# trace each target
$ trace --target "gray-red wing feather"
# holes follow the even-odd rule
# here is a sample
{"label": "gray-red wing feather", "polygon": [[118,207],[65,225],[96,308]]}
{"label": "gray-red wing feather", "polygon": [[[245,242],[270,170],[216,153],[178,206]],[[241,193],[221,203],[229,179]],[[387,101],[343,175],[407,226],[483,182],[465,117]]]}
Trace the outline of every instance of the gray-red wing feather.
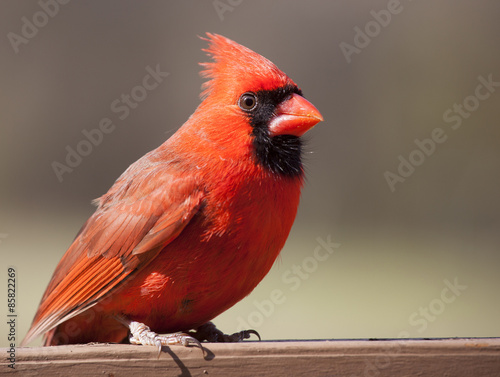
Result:
{"label": "gray-red wing feather", "polygon": [[[148,172],[130,172],[128,181],[123,178],[119,179],[106,195],[101,198],[99,207],[86,223],[59,263],[43,297],[31,328],[23,341],[25,344],[70,318],[84,311],[115,289],[125,279],[153,260],[164,247],[178,236],[198,210],[204,195],[193,180],[188,177],[180,177],[160,171],[157,167]],[[155,187],[149,187],[148,182],[154,181]],[[154,176],[152,181],[143,178]]]}

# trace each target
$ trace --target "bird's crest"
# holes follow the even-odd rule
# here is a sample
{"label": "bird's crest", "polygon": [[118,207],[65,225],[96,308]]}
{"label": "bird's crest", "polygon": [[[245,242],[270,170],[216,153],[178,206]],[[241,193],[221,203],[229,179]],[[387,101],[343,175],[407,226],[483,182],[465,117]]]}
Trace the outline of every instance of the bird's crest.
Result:
{"label": "bird's crest", "polygon": [[203,49],[214,61],[200,64],[204,69],[201,73],[202,77],[210,79],[201,86],[204,89],[201,95],[203,99],[216,91],[220,95],[239,95],[245,91],[269,90],[290,84],[294,84],[292,80],[273,63],[267,59],[251,50],[231,40],[220,35],[207,33],[207,38],[202,37],[200,38],[209,42],[209,48]]}

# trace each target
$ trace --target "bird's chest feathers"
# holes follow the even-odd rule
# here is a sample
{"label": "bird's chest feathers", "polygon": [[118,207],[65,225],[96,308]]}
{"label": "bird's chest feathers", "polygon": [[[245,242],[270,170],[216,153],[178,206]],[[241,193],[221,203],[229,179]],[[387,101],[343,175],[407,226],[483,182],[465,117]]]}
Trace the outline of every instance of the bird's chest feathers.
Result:
{"label": "bird's chest feathers", "polygon": [[206,223],[204,238],[206,242],[213,243],[216,248],[220,248],[220,253],[224,253],[224,260],[234,268],[238,265],[251,264],[257,269],[262,269],[262,278],[272,265],[284,244],[294,221],[300,197],[300,182],[288,179],[284,181],[274,177],[265,177],[265,179],[248,179],[238,180],[229,178],[221,181],[210,193],[205,209]]}

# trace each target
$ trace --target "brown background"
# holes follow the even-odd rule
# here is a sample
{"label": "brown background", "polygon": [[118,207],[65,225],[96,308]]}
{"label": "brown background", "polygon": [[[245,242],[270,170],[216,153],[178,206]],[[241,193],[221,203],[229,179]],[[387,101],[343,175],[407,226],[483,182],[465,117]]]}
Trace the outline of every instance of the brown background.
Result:
{"label": "brown background", "polygon": [[[353,45],[357,28],[374,27],[372,11],[379,12],[394,1],[233,1],[231,9],[219,16],[212,1],[74,1],[62,6],[16,54],[7,33],[21,34],[24,16],[29,20],[42,9],[36,1],[1,1],[0,6],[0,259],[0,313],[6,313],[7,265],[17,269],[17,336],[24,336],[55,265],[93,209],[89,201],[103,194],[130,163],[160,144],[183,123],[199,103],[200,79],[198,62],[207,60],[200,50],[206,45],[196,37],[208,31],[225,35],[269,58],[294,79],[326,118],[308,136],[307,181],[296,223],[280,260],[253,294],[215,320],[227,332],[235,331],[243,320],[257,329],[265,339],[394,337],[499,336],[500,188],[499,108],[500,87],[454,130],[442,119],[445,111],[474,93],[480,76],[500,82],[500,4],[495,1],[402,1],[389,23],[348,63],[339,45],[343,42]],[[81,131],[95,128],[107,116],[117,127],[60,183],[51,166],[54,161],[64,162],[67,146],[74,147],[85,138]],[[392,193],[383,175],[387,170],[397,174],[400,154],[406,158],[416,149],[414,139],[426,139],[440,126],[448,138],[402,183]],[[109,104],[141,83],[147,67],[158,65],[170,75],[121,121]],[[328,259],[316,263],[312,260],[319,238],[342,244]],[[454,295],[442,289],[455,280],[465,288]],[[0,321],[0,346],[7,346],[5,320]],[[304,268],[291,284],[296,265]]]}

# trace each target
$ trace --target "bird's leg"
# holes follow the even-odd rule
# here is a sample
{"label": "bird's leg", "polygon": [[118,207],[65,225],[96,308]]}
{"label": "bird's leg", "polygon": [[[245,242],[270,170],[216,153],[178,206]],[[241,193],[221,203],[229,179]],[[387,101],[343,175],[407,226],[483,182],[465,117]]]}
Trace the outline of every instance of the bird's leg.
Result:
{"label": "bird's leg", "polygon": [[148,326],[142,323],[134,321],[132,321],[128,324],[130,331],[130,335],[129,339],[131,344],[152,345],[157,347],[160,355],[162,345],[163,346],[181,345],[188,347],[193,345],[199,347],[203,350],[200,341],[189,335],[184,333],[158,334],[150,330]]}
{"label": "bird's leg", "polygon": [[209,342],[239,342],[245,339],[250,338],[251,334],[255,334],[261,341],[261,338],[257,331],[253,330],[246,330],[229,335],[224,333],[216,328],[216,326],[212,322],[208,322],[197,328],[195,332],[188,332],[192,337],[201,342],[205,340]]}

